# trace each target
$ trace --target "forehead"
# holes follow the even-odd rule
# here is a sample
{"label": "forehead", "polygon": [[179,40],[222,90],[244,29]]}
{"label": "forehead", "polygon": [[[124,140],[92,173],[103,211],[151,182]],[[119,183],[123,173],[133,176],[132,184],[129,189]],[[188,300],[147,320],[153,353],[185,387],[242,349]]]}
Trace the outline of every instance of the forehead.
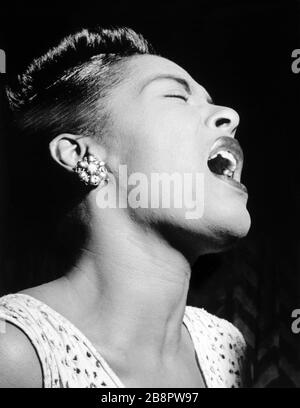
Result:
{"label": "forehead", "polygon": [[180,74],[185,76],[191,78],[187,72],[181,67],[172,61],[168,59],[159,56],[146,54],[144,55],[137,55],[130,59],[129,63],[130,67],[136,72],[134,73],[144,76],[152,75],[156,73],[161,73],[162,71],[168,73]]}
{"label": "forehead", "polygon": [[191,77],[188,72],[178,65],[170,60],[159,56],[151,55],[138,55],[130,58],[128,62],[129,69],[131,74],[129,80],[131,83],[137,87],[141,86],[148,79],[163,76],[163,75],[170,76],[178,77],[183,79],[187,81],[191,88],[199,88],[207,94],[206,90]]}

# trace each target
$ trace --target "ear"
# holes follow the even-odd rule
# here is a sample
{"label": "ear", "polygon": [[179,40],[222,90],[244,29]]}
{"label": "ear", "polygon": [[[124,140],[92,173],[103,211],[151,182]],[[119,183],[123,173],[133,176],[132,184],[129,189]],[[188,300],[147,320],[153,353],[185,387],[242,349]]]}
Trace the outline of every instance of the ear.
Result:
{"label": "ear", "polygon": [[66,134],[61,134],[52,140],[49,145],[50,153],[52,157],[57,163],[65,168],[70,171],[76,166],[77,162],[83,158],[86,154],[88,150],[88,146],[86,142],[87,138],[76,135],[70,134],[64,133]]}

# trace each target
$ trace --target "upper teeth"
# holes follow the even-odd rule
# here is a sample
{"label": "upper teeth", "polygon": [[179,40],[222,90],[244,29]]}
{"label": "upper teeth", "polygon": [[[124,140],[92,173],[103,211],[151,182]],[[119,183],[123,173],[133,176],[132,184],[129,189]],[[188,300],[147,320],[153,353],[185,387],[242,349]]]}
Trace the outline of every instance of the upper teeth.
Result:
{"label": "upper teeth", "polygon": [[225,172],[234,172],[236,169],[237,163],[236,159],[232,153],[230,151],[220,150],[210,157],[210,159],[213,159],[220,155],[224,158],[228,160],[230,163],[230,164],[227,171],[227,168],[224,172],[224,174],[226,174]]}
{"label": "upper teeth", "polygon": [[210,156],[208,160],[209,166],[211,170],[212,171],[217,174],[222,174],[230,178],[233,178],[234,176],[235,171],[237,167],[237,160],[233,154],[230,151],[226,150],[221,150],[221,149],[217,151],[211,156]]}

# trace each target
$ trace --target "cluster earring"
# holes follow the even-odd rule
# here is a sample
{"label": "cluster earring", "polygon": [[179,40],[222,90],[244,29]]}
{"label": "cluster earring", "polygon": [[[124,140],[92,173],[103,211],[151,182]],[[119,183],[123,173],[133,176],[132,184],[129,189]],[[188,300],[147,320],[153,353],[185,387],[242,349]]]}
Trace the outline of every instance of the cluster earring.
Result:
{"label": "cluster earring", "polygon": [[79,178],[85,185],[95,187],[99,186],[100,184],[104,184],[108,182],[108,172],[105,166],[105,162],[97,160],[93,155],[86,155],[82,160],[78,161],[77,165],[73,169],[77,174]]}

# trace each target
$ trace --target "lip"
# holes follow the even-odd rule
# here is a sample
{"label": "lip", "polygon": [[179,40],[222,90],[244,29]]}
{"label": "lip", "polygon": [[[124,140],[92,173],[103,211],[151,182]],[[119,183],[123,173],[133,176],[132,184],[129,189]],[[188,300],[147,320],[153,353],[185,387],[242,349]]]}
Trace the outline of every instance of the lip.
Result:
{"label": "lip", "polygon": [[208,158],[212,156],[220,150],[224,150],[228,151],[233,154],[237,162],[236,167],[233,178],[225,177],[227,176],[217,174],[213,172],[209,169],[214,176],[247,194],[248,192],[246,186],[241,183],[241,176],[243,165],[244,159],[244,155],[241,147],[238,141],[232,137],[228,136],[222,136],[217,138],[213,144],[210,150]]}
{"label": "lip", "polygon": [[222,180],[227,182],[235,187],[247,193],[247,188],[241,182],[241,177],[244,161],[244,154],[240,144],[237,140],[232,137],[228,136],[219,136],[214,142],[210,150],[207,160],[216,153],[221,150],[224,150],[232,153],[236,160],[236,168],[234,172],[234,175],[232,179],[221,174],[217,174],[210,170],[208,165],[209,170],[214,176],[219,178]]}
{"label": "lip", "polygon": [[212,172],[211,172],[213,176],[214,176],[224,182],[229,184],[233,187],[241,191],[246,194],[248,194],[248,191],[246,186],[240,182],[236,180],[232,179],[229,178],[223,175],[219,175]]}
{"label": "lip", "polygon": [[232,137],[226,136],[221,136],[215,141],[210,150],[208,159],[210,157],[216,153],[221,150],[224,150],[228,151],[233,154],[236,159],[237,163],[235,172],[234,173],[235,177],[233,178],[237,181],[240,181],[241,174],[243,166],[244,157],[242,149],[238,141]]}

